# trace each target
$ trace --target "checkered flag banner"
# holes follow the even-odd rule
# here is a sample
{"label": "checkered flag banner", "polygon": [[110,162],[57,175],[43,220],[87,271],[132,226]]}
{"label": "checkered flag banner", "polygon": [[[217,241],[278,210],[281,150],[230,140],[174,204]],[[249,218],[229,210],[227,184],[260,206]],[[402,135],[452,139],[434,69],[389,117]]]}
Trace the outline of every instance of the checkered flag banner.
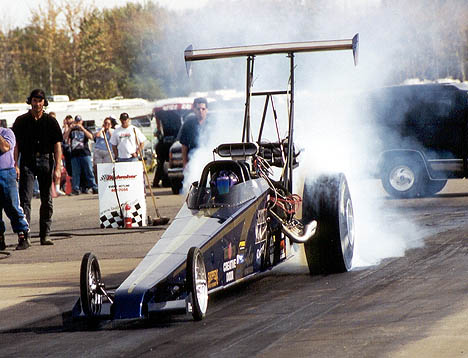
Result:
{"label": "checkered flag banner", "polygon": [[115,211],[105,212],[100,218],[100,227],[103,228],[117,228],[121,225],[122,219],[119,212]]}
{"label": "checkered flag banner", "polygon": [[[144,211],[138,202],[135,204],[130,206],[130,210],[125,210],[126,203],[122,205],[122,212],[125,217],[129,216],[132,220],[132,227],[140,227],[144,226]],[[120,212],[114,210],[114,211],[105,212],[100,218],[100,228],[117,228],[121,225],[122,219],[120,216]]]}
{"label": "checkered flag banner", "polygon": [[[136,162],[100,163],[97,166],[98,171],[99,209],[99,224],[101,228],[108,228],[129,227],[131,222],[131,227],[139,227],[147,225],[146,209],[146,203],[142,163],[138,161]],[[120,211],[119,204],[122,206]]]}

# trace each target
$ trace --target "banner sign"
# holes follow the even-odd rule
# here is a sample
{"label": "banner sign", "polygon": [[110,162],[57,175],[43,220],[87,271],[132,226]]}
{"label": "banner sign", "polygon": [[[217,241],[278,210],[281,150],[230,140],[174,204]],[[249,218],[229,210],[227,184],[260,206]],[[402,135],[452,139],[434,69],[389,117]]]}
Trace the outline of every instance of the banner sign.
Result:
{"label": "banner sign", "polygon": [[[103,163],[97,164],[98,176],[100,223],[100,228],[116,228],[120,226],[131,227],[147,226],[146,204],[142,162],[137,161],[135,162],[129,162]],[[117,196],[118,195],[122,211],[118,204]],[[117,186],[117,195],[116,194],[115,183]],[[121,217],[122,212],[124,218]],[[123,224],[122,219],[125,219]]]}

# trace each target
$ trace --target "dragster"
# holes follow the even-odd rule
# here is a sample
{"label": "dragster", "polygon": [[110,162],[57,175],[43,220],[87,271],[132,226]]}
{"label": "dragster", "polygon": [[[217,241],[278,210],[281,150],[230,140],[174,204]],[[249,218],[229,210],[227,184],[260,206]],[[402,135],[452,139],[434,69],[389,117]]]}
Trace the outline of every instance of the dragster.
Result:
{"label": "dragster", "polygon": [[[352,50],[355,64],[357,60],[358,38],[357,33],[352,39],[287,43],[195,50],[190,46],[184,52],[188,72],[192,61],[208,60],[243,56],[247,59],[245,107],[241,142],[220,144],[213,150],[214,159],[203,168],[198,181],[192,183],[182,207],[160,239],[123,283],[115,289],[107,289],[102,280],[98,260],[94,254],[86,253],[82,259],[80,275],[80,297],[73,310],[73,316],[94,319],[104,318],[116,320],[124,319],[149,318],[153,312],[172,311],[190,313],[195,320],[202,320],[207,312],[209,295],[264,272],[285,261],[291,254],[291,243],[303,244],[310,274],[341,273],[351,269],[354,245],[354,225],[353,206],[346,178],[343,173],[321,175],[313,180],[305,178],[302,198],[293,192],[293,169],[298,166],[297,155],[294,146],[294,88],[295,54],[300,52]],[[290,78],[287,90],[282,91],[252,92],[255,57],[269,54],[285,54],[289,60]],[[265,142],[262,137],[266,123],[266,112],[272,97],[286,94],[288,103],[288,132],[285,138],[278,137],[278,142]],[[265,96],[264,109],[255,141],[251,132],[250,100],[252,96]],[[279,180],[273,180],[272,167],[282,168]],[[298,218],[298,208],[302,203],[302,217]]]}

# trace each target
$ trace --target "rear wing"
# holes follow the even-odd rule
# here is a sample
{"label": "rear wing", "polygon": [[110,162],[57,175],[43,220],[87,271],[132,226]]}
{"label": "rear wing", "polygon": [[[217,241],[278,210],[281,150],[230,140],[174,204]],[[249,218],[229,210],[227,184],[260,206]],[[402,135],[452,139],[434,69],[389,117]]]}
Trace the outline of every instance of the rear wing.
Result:
{"label": "rear wing", "polygon": [[[353,50],[354,65],[357,65],[358,59],[359,34],[357,34],[351,39],[340,40],[320,41],[294,42],[287,43],[269,44],[246,46],[206,49],[194,50],[192,45],[188,46],[184,52],[184,57],[186,62],[212,59],[238,57],[266,55],[286,53],[287,54],[305,52],[327,51],[346,50]],[[189,71],[189,67],[186,69]]]}

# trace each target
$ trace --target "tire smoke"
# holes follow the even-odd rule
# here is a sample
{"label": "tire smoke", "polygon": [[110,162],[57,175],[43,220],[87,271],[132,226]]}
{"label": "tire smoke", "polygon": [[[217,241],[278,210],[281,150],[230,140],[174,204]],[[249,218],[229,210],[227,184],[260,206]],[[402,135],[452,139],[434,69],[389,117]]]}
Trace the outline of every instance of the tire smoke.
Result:
{"label": "tire smoke", "polygon": [[[408,219],[405,212],[396,210],[378,182],[372,175],[379,151],[380,143],[367,105],[358,100],[364,91],[401,82],[413,74],[401,70],[410,61],[418,62],[432,45],[426,39],[441,40],[445,33],[440,26],[425,26],[434,20],[428,12],[423,12],[424,6],[433,3],[427,0],[419,0],[411,3],[398,1],[392,3],[376,0],[318,2],[315,7],[306,1],[296,1],[271,5],[267,1],[253,2],[239,1],[224,1],[222,6],[212,1],[203,10],[203,22],[188,19],[181,34],[176,39],[188,39],[197,48],[208,48],[296,41],[352,38],[355,33],[360,33],[359,67],[354,67],[351,53],[346,51],[323,53],[296,54],[295,149],[302,149],[299,168],[295,173],[295,191],[302,191],[301,184],[305,177],[310,178],[325,172],[344,172],[347,177],[354,206],[356,237],[353,267],[378,264],[384,258],[404,255],[406,250],[423,245],[424,231]],[[244,91],[245,79],[245,60],[234,59],[194,63],[193,76],[189,84],[190,89],[233,88]],[[185,189],[196,180],[203,165],[212,159],[212,148],[223,142],[239,141],[243,118],[241,114],[236,121],[216,122],[204,139],[202,147],[194,154],[186,173]],[[283,55],[256,57],[254,90],[285,90],[288,86],[288,61]],[[280,123],[280,133],[283,139],[287,129],[285,100],[275,97]],[[444,10],[448,12],[450,5],[456,10],[461,2],[453,0],[444,3]],[[428,67],[421,75],[438,76],[440,72]],[[263,103],[252,103],[261,113]],[[275,132],[268,134],[272,141],[277,141]],[[266,120],[272,126],[271,112]],[[252,115],[253,122],[260,120],[258,116]],[[442,64],[440,59],[436,66],[440,70]],[[425,29],[422,34],[414,29]]]}

